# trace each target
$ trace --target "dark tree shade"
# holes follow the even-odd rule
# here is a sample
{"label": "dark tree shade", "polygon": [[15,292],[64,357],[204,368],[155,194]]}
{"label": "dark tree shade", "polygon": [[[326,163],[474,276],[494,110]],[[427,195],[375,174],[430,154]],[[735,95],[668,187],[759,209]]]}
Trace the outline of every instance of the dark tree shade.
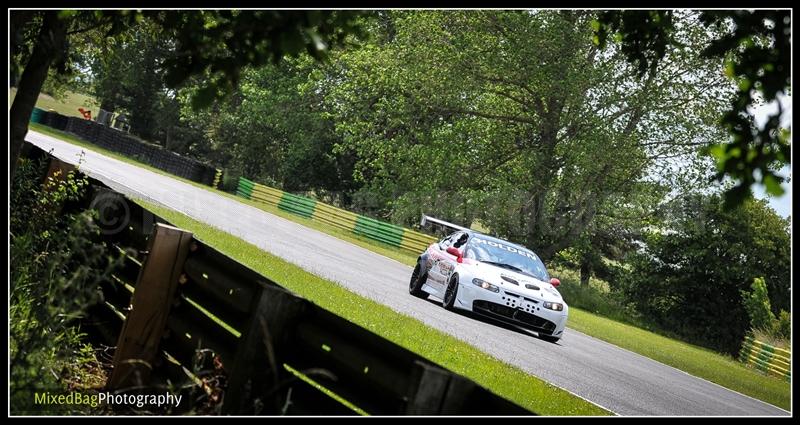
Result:
{"label": "dark tree shade", "polygon": [[616,281],[627,299],[635,305],[637,310],[656,321],[662,328],[671,330],[686,339],[714,349],[735,354],[745,333],[750,327],[748,315],[742,303],[741,291],[748,291],[755,278],[764,278],[767,284],[774,313],[790,309],[790,239],[787,220],[780,217],[762,200],[748,200],[730,210],[724,209],[722,200],[718,196],[694,198],[681,203],[668,231],[653,231],[646,238],[647,250],[632,255],[627,260],[630,270]]}

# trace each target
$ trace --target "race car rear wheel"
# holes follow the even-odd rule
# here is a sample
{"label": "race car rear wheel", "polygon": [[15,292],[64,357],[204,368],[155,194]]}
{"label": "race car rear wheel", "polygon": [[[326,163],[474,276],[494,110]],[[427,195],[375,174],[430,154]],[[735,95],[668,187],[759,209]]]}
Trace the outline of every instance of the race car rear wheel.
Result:
{"label": "race car rear wheel", "polygon": [[412,273],[409,285],[409,293],[414,296],[425,299],[429,295],[421,289],[423,284],[427,278],[427,273],[421,273],[421,268],[418,262]]}
{"label": "race car rear wheel", "polygon": [[454,273],[449,280],[447,287],[445,291],[443,302],[443,307],[448,310],[453,310],[455,302],[458,289],[458,276]]}

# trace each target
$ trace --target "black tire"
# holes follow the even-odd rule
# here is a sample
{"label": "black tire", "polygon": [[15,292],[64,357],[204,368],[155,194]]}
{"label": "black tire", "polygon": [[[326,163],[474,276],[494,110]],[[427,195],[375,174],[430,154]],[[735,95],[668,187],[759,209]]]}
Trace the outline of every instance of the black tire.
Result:
{"label": "black tire", "polygon": [[414,296],[419,298],[426,299],[428,296],[428,294],[422,290],[422,286],[427,278],[427,273],[420,273],[421,268],[419,262],[418,262],[413,271],[411,277],[409,285],[409,293]]}
{"label": "black tire", "polygon": [[444,296],[443,303],[443,307],[447,310],[453,310],[454,308],[455,301],[457,297],[458,287],[458,276],[455,274],[453,274],[448,281],[448,284]]}
{"label": "black tire", "polygon": [[541,339],[551,343],[556,343],[560,340],[561,336],[557,337],[550,335],[539,334],[539,336]]}

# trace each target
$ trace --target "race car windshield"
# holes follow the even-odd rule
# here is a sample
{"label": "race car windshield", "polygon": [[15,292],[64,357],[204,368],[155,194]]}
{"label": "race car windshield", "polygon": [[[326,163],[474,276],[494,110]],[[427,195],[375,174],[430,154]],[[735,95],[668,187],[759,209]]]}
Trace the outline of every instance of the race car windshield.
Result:
{"label": "race car windshield", "polygon": [[548,274],[544,265],[540,259],[533,252],[498,241],[486,239],[475,236],[470,241],[466,250],[465,257],[469,258],[473,258],[481,262],[489,263],[497,266],[520,272],[545,282],[549,281]]}

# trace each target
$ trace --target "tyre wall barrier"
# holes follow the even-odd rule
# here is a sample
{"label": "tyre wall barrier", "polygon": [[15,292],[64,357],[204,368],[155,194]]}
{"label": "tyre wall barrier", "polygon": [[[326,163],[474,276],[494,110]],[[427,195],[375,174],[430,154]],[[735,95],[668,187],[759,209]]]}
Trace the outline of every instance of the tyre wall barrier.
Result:
{"label": "tyre wall barrier", "polygon": [[223,171],[194,159],[185,157],[152,144],[139,140],[120,130],[77,117],[67,117],[56,113],[34,108],[31,118],[31,122],[39,123],[46,126],[73,134],[83,140],[108,150],[145,163],[168,173],[196,182],[217,188],[221,180]]}

